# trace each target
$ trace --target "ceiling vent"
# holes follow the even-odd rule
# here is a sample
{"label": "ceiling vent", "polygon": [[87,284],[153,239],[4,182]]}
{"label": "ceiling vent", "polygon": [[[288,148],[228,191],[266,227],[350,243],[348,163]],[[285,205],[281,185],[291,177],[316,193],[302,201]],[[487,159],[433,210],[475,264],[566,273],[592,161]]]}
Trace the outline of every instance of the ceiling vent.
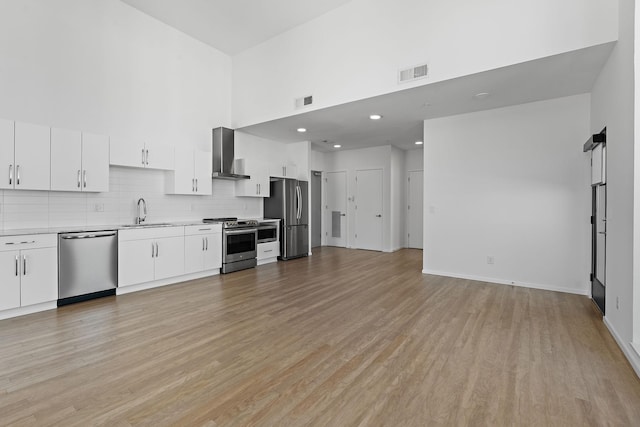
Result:
{"label": "ceiling vent", "polygon": [[399,71],[399,83],[403,83],[420,79],[427,77],[428,73],[428,65],[426,64],[421,65],[405,69]]}
{"label": "ceiling vent", "polygon": [[298,97],[295,101],[295,108],[298,109],[308,106],[313,104],[313,95],[308,95],[310,96],[306,96],[299,98]]}

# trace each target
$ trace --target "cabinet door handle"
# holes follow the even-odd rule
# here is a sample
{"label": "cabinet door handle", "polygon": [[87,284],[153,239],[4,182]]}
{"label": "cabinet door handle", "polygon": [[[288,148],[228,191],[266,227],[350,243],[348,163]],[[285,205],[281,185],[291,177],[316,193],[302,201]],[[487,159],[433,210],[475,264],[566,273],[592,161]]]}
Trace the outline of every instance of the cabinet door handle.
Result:
{"label": "cabinet door handle", "polygon": [[273,249],[269,249],[271,250],[265,250],[264,253],[274,252],[273,251]]}
{"label": "cabinet door handle", "polygon": [[87,173],[85,169],[83,172],[83,187],[86,188],[87,186]]}
{"label": "cabinet door handle", "polygon": [[26,255],[23,255],[23,276],[26,276],[27,274],[27,259]]}
{"label": "cabinet door handle", "polygon": [[195,182],[195,191],[198,192],[198,180],[196,177]]}
{"label": "cabinet door handle", "polygon": [[156,244],[152,243],[152,252],[151,254],[153,259],[155,256],[155,245]]}
{"label": "cabinet door handle", "polygon": [[13,164],[10,164],[9,167],[9,185],[12,185],[13,183]]}
{"label": "cabinet door handle", "polygon": [[81,186],[81,170],[78,170],[77,175],[77,188],[80,188]]}
{"label": "cabinet door handle", "polygon": [[205,251],[205,238],[202,238],[202,251]]}
{"label": "cabinet door handle", "polygon": [[155,252],[156,259],[159,255],[159,244],[157,243],[155,244],[156,248],[156,254]]}
{"label": "cabinet door handle", "polygon": [[192,192],[195,192],[195,179],[192,178]]}
{"label": "cabinet door handle", "polygon": [[145,151],[146,150],[142,149],[142,165],[145,165]]}
{"label": "cabinet door handle", "polygon": [[15,256],[15,275],[16,277],[19,276],[19,256]]}
{"label": "cabinet door handle", "polygon": [[17,165],[16,168],[16,185],[20,185],[20,165]]}
{"label": "cabinet door handle", "polygon": [[208,237],[205,238],[206,242],[206,251],[208,251]]}
{"label": "cabinet door handle", "polygon": [[146,165],[149,165],[149,151],[147,148],[146,153]]}
{"label": "cabinet door handle", "polygon": [[259,193],[257,194],[261,194],[261,184],[258,184]]}

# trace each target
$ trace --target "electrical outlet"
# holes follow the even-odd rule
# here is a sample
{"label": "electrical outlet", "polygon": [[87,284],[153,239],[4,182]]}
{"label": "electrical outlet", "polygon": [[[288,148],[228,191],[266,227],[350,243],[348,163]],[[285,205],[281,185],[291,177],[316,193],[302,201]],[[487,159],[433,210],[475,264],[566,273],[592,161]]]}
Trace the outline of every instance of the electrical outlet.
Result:
{"label": "electrical outlet", "polygon": [[619,310],[619,297],[616,297],[616,309]]}
{"label": "electrical outlet", "polygon": [[494,257],[492,256],[487,256],[487,264],[492,265],[494,264]]}
{"label": "electrical outlet", "polygon": [[104,212],[104,204],[100,203],[96,204],[95,203],[94,210],[96,212]]}

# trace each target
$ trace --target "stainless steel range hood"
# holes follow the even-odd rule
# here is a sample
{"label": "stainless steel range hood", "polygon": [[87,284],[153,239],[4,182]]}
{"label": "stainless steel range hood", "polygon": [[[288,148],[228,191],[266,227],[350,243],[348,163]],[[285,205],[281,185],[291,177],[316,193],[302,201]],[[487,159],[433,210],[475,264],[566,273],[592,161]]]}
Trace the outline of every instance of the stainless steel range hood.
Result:
{"label": "stainless steel range hood", "polygon": [[212,150],[213,171],[212,178],[217,179],[225,179],[232,180],[249,179],[251,176],[234,173],[234,130],[222,127],[213,129]]}

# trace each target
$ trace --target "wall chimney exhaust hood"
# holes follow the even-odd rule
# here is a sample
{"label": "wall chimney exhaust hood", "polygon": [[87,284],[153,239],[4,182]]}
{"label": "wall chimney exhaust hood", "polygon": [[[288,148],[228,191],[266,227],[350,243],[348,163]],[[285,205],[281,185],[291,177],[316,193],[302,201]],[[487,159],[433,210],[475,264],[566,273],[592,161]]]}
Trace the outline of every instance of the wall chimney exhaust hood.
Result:
{"label": "wall chimney exhaust hood", "polygon": [[250,176],[238,174],[234,173],[234,130],[222,127],[213,128],[212,151],[213,171],[212,178],[217,179],[237,180],[250,178]]}

